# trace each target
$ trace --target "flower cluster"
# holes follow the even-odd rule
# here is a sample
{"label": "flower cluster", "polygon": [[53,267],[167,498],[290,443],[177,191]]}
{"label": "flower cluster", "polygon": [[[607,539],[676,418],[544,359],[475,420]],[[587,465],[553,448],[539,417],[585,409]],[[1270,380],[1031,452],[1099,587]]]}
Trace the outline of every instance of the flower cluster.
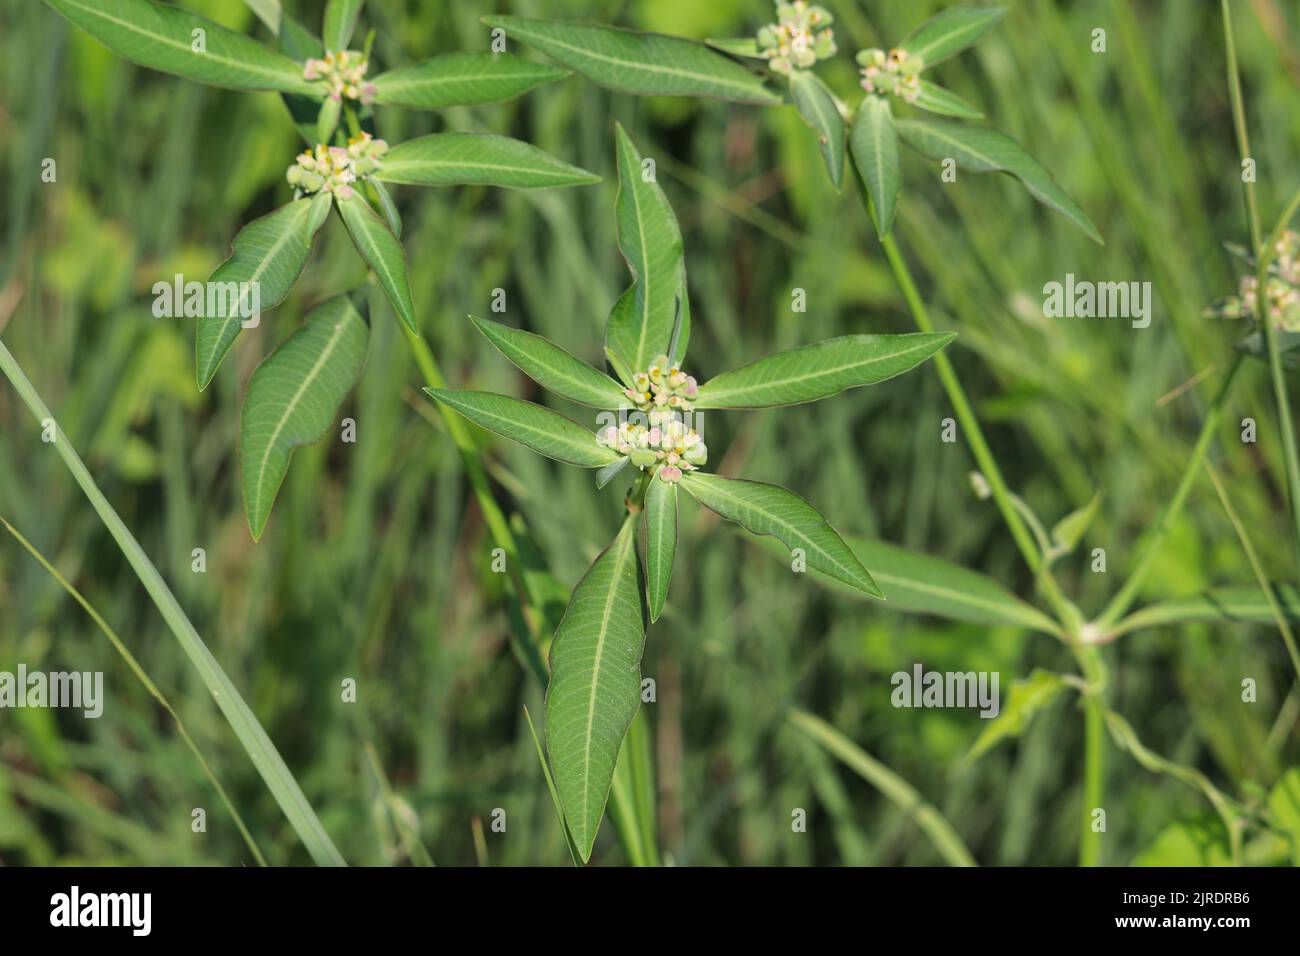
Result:
{"label": "flower cluster", "polygon": [[776,73],[789,74],[796,69],[809,69],[818,61],[832,57],[837,50],[830,27],[833,21],[831,14],[821,6],[811,5],[804,0],[776,3],[778,22],[761,28],[756,36],[760,52]]}
{"label": "flower cluster", "polygon": [[389,150],[385,140],[375,138],[363,131],[359,136],[350,138],[347,147],[317,145],[314,150],[305,150],[288,169],[286,176],[289,183],[304,194],[311,194],[323,191],[332,192],[338,199],[348,199],[353,195],[352,183],[377,171],[380,167],[380,158]]}
{"label": "flower cluster", "polygon": [[665,354],[656,358],[648,370],[633,375],[633,386],[625,390],[626,396],[637,409],[643,412],[653,412],[659,410],[690,411],[697,392],[697,383],[694,377],[687,375],[675,366],[670,366],[670,360]]}
{"label": "flower cluster", "polygon": [[308,59],[304,66],[304,77],[308,80],[325,80],[330,98],[337,102],[346,97],[367,105],[373,101],[375,93],[375,84],[362,81],[369,66],[367,59],[358,51],[332,51],[326,53],[323,59]]}
{"label": "flower cluster", "polygon": [[919,96],[921,88],[920,72],[924,66],[923,60],[901,48],[893,48],[887,54],[883,49],[874,48],[860,51],[856,58],[861,68],[861,85],[868,94],[877,93],[881,95],[892,93],[899,96],[909,103],[914,103]]}
{"label": "flower cluster", "polygon": [[649,426],[624,421],[618,427],[610,426],[597,434],[596,439],[599,445],[611,448],[628,457],[632,464],[642,470],[652,468],[663,482],[674,483],[681,480],[683,472],[694,470],[707,463],[707,447],[696,431],[668,412],[651,412],[652,422],[663,415],[662,422]]}
{"label": "flower cluster", "polygon": [[[1286,331],[1300,332],[1300,234],[1289,229],[1278,239],[1265,290],[1269,318],[1280,328]],[[1238,295],[1223,300],[1207,311],[1211,315],[1228,318],[1248,318],[1254,316],[1257,302],[1258,284],[1256,276],[1248,275],[1241,279]]]}

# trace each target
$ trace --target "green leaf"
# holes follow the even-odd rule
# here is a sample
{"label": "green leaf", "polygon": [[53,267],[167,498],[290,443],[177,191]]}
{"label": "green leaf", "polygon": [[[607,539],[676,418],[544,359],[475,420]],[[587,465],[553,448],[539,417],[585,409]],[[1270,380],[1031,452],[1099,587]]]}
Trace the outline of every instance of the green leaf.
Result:
{"label": "green leaf", "polygon": [[589,859],[607,800],[622,742],[640,704],[640,662],[644,646],[646,622],[635,543],[634,523],[629,520],[576,586],[550,649],[551,677],[546,696],[546,740],[565,817],[584,863]]}
{"label": "green leaf", "polygon": [[656,479],[650,480],[645,499],[646,537],[646,570],[650,616],[652,622],[658,620],[665,602],[671,576],[678,536],[677,497],[676,485]]}
{"label": "green leaf", "polygon": [[393,104],[415,109],[436,110],[456,106],[490,103],[511,99],[539,86],[569,76],[568,72],[549,65],[526,60],[506,53],[455,53],[435,57],[381,74],[374,79],[375,101],[381,104]]}
{"label": "green leaf", "polygon": [[619,246],[635,282],[619,301],[609,318],[606,336],[607,346],[629,362],[633,372],[646,370],[656,357],[668,353],[677,324],[678,295],[681,288],[683,267],[683,244],[675,214],[657,182],[647,182],[642,167],[643,158],[621,125],[616,124],[619,182],[615,206]]}
{"label": "green leaf", "polygon": [[339,295],[318,306],[307,315],[305,323],[259,366],[250,379],[243,403],[240,432],[241,472],[246,515],[253,538],[259,541],[295,447],[317,442],[329,428],[340,404],[358,380],[364,360],[369,332],[366,321],[347,295]]}
{"label": "green leaf", "polygon": [[1027,728],[1033,717],[1050,705],[1067,686],[1061,675],[1036,668],[1028,677],[1013,682],[1009,690],[1006,704],[999,715],[992,719],[979,736],[965,759],[969,762],[975,760],[1003,740],[1020,736]]}
{"label": "green leaf", "polygon": [[739,369],[719,375],[700,386],[692,405],[696,408],[753,408],[800,404],[833,396],[847,389],[881,382],[912,369],[939,351],[955,338],[955,333],[910,333],[897,335],[849,335],[767,356]]}
{"label": "green leaf", "polygon": [[1050,617],[1017,597],[991,578],[940,559],[916,553],[886,542],[853,537],[847,541],[864,564],[875,569],[873,576],[884,591],[890,609],[931,615],[980,625],[1023,627],[1053,635],[1058,634],[1060,629]]}
{"label": "green leaf", "polygon": [[681,480],[682,487],[702,504],[727,519],[736,522],[752,533],[776,537],[791,549],[799,548],[803,550],[807,566],[874,597],[883,598],[883,594],[863,565],[821,513],[801,497],[779,486],[690,471]]}
{"label": "green leaf", "polygon": [[919,94],[913,105],[921,109],[940,115],[964,119],[979,120],[985,115],[976,107],[958,95],[932,82],[921,79]]}
{"label": "green leaf", "polygon": [[[234,238],[231,256],[214,271],[208,282],[210,289],[226,283],[249,283],[240,290],[258,289],[258,311],[270,310],[284,300],[304,267],[314,232],[311,224],[328,211],[329,196],[326,192],[311,199],[300,199],[248,224]],[[224,298],[224,308],[217,308],[212,315],[205,314],[198,319],[196,334],[196,376],[198,389],[203,390],[209,384],[242,328],[241,311],[245,309],[245,300],[238,295]]]}
{"label": "green leaf", "polygon": [[954,159],[958,166],[976,172],[1003,171],[1015,176],[1036,199],[1070,219],[1098,244],[1104,243],[1093,224],[1082,210],[1059,186],[1048,171],[1013,140],[994,129],[945,121],[913,120],[898,120],[895,125],[904,142],[923,155],[933,160]]}
{"label": "green leaf", "polygon": [[638,709],[624,738],[614,772],[608,810],[629,864],[636,867],[661,866],[656,837],[656,789],[651,751],[652,743],[648,717],[644,709]]}
{"label": "green leaf", "polygon": [[324,16],[322,38],[324,49],[328,51],[343,51],[349,49],[348,44],[351,39],[363,4],[363,0],[327,0]]}
{"label": "green leaf", "polygon": [[545,783],[565,839],[566,846],[569,851],[572,861],[575,866],[581,865],[579,855],[566,821],[558,792],[555,786],[553,777],[534,724],[526,706],[523,709],[540,763]]}
{"label": "green leaf", "polygon": [[[604,353],[608,363],[623,384],[628,387],[633,386],[633,375],[625,360],[610,348],[604,347]],[[632,290],[628,290],[618,301],[622,302],[622,298],[630,296]]]}
{"label": "green leaf", "polygon": [[901,183],[897,135],[890,105],[886,97],[869,94],[859,108],[850,133],[851,148],[855,164],[866,185],[874,209],[878,237],[883,238],[891,228]]}
{"label": "green leaf", "polygon": [[[1116,633],[1126,633],[1144,628],[1198,621],[1252,623],[1272,623],[1275,619],[1266,594],[1260,588],[1251,586],[1237,586],[1212,589],[1197,595],[1160,601],[1142,608],[1123,620],[1116,629]],[[1293,584],[1270,584],[1272,594],[1284,616],[1291,622],[1300,621],[1300,588]]]}
{"label": "green leaf", "polygon": [[1269,795],[1268,806],[1277,825],[1286,832],[1289,839],[1292,865],[1300,865],[1300,768],[1293,767],[1287,770],[1276,783]]}
{"label": "green leaf", "polygon": [[1099,511],[1102,498],[1098,491],[1088,503],[1060,520],[1051,530],[1051,540],[1060,553],[1065,554],[1073,551],[1094,520]]}
{"label": "green leaf", "polygon": [[558,461],[583,467],[600,468],[614,463],[621,457],[613,450],[598,444],[594,433],[560,414],[535,404],[495,393],[426,388],[427,393],[475,423]]}
{"label": "green leaf", "polygon": [[399,318],[411,332],[418,334],[419,330],[409,285],[404,249],[385,223],[361,196],[354,191],[350,198],[338,200],[337,205],[341,216],[360,254],[373,271]]}
{"label": "green leaf", "polygon": [[542,386],[559,395],[581,404],[604,409],[617,409],[628,401],[621,386],[611,378],[539,335],[511,328],[502,324],[470,316],[471,320],[479,330],[505,357]]}
{"label": "green leaf", "polygon": [[982,34],[1005,15],[1005,7],[982,7],[954,6],[924,22],[897,46],[924,60],[924,68],[928,68],[960,52],[975,43]]}
{"label": "green leaf", "polygon": [[[1300,366],[1300,331],[1290,331],[1277,328],[1275,338],[1280,359],[1284,368],[1293,369]],[[1269,359],[1266,337],[1262,331],[1256,331],[1237,343],[1235,349],[1267,363]]]}
{"label": "green leaf", "polygon": [[373,179],[367,184],[373,188],[377,204],[389,229],[395,237],[400,240],[402,232],[402,221],[396,205],[387,189],[382,182]]}
{"label": "green leaf", "polygon": [[594,25],[507,16],[489,16],[482,19],[487,26],[503,28],[512,38],[532,45],[560,63],[609,88],[638,95],[695,96],[709,97],[761,105],[779,105],[782,98],[755,72],[707,46],[681,38]]}
{"label": "green leaf", "polygon": [[[323,95],[323,88],[306,80],[299,64],[249,38],[175,6],[140,0],[46,0],[58,13],[125,58],[143,66],[219,87],[250,90],[266,90]],[[194,49],[202,38],[202,52]]]}
{"label": "green leaf", "polygon": [[818,134],[818,145],[831,182],[838,191],[842,185],[845,159],[845,124],[837,106],[833,93],[811,71],[795,70],[790,77],[790,88],[793,101],[801,117]]}
{"label": "green leaf", "polygon": [[756,38],[752,37],[746,38],[711,38],[704,41],[708,46],[736,57],[752,59],[765,59],[758,46]]}
{"label": "green leaf", "polygon": [[513,188],[533,188],[581,185],[601,181],[599,176],[564,162],[530,144],[499,135],[482,133],[449,132],[428,135],[398,144],[386,154],[376,178],[384,181],[414,185],[442,186],[468,184],[481,184]]}

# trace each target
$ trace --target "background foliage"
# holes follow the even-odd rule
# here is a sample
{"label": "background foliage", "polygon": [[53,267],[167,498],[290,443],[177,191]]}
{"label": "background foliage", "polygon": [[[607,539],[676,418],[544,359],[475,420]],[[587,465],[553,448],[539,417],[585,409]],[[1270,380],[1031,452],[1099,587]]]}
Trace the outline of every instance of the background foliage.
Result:
{"label": "background foliage", "polygon": [[[287,201],[284,170],[300,144],[277,95],[221,92],[132,67],[34,1],[0,6],[0,331],[288,761],[349,862],[409,862],[411,826],[437,863],[556,864],[568,859],[522,708],[541,713],[540,695],[513,657],[488,537],[381,292],[371,292],[372,338],[360,387],[344,404],[360,440],[300,449],[260,545],[249,540],[236,458],[240,394],[255,365],[320,301],[366,276],[339,223],[330,220],[289,300],[242,337],[210,389],[196,394],[189,323],[152,317],[150,286],[175,274],[208,276],[239,226]],[[909,162],[896,226],[939,327],[960,332],[950,351],[1013,487],[1051,522],[1103,493],[1099,517],[1057,571],[1087,613],[1115,589],[1137,536],[1173,490],[1210,396],[1188,381],[1223,366],[1236,329],[1198,317],[1205,303],[1234,289],[1238,270],[1220,242],[1245,236],[1217,4],[1023,0],[973,52],[938,68],[941,79],[1047,164],[1107,237],[1102,249],[1002,178],[967,176],[945,187],[929,164]],[[889,677],[896,669],[999,670],[1003,689],[1036,666],[1069,670],[1068,649],[1042,635],[906,616],[790,576],[787,564],[686,503],[673,598],[645,644],[662,852],[685,864],[938,863],[914,821],[783,721],[791,704],[820,715],[911,783],[945,814],[982,864],[1069,864],[1076,846],[1082,730],[1073,696],[1041,713],[1021,740],[963,762],[984,724],[973,711],[894,710]],[[381,111],[380,126],[394,140],[450,128],[511,133],[606,178],[597,187],[514,194],[474,187],[401,193],[417,314],[453,384],[543,399],[471,329],[466,313],[488,313],[494,288],[507,290],[506,320],[545,335],[589,361],[626,274],[612,240],[616,118],[656,165],[683,228],[695,323],[692,371],[702,379],[766,353],[846,333],[912,331],[857,196],[834,194],[795,110],[620,96],[573,77],[507,104],[434,114]],[[249,850],[172,724],[81,609],[14,540],[0,537],[0,668],[104,670],[108,700],[102,720],[43,709],[0,713],[0,861],[7,863],[249,863]],[[931,369],[801,409],[711,416],[707,438],[719,470],[798,488],[846,534],[879,537],[983,571],[1024,595],[1033,589],[991,503],[971,494],[967,449],[938,441],[950,409]],[[1268,789],[1296,759],[1294,675],[1272,627],[1191,625],[1139,632],[1108,648],[1113,702],[1152,749],[1200,769],[1229,793]],[[10,390],[0,388],[0,510],[84,592],[177,706],[272,863],[307,857],[107,534]],[[488,45],[485,13],[582,18],[697,37],[749,35],[772,14],[761,0],[603,2],[371,0],[366,9],[385,65]],[[1279,0],[1238,3],[1237,41],[1265,221],[1296,186],[1300,10]],[[555,574],[570,586],[618,527],[619,494],[593,492],[589,476],[480,433],[501,491],[527,518]],[[1108,749],[1105,861],[1222,862],[1221,831],[1199,794]],[[1214,459],[1266,569],[1293,579],[1280,455],[1265,366],[1248,362],[1232,395]],[[1204,477],[1144,586],[1147,600],[1253,578],[1227,517]],[[1153,281],[1156,320],[1144,331],[1119,320],[1043,319],[1040,289],[1070,272],[1087,279]],[[902,36],[941,3],[834,2],[841,55],[824,75],[841,96],[854,97],[851,52]],[[227,26],[266,35],[240,0],[190,0],[187,6]],[[1087,569],[1090,548],[1107,548],[1109,583]],[[593,860],[623,862],[608,825]],[[208,808],[208,834],[190,833],[190,808]],[[1258,445],[1238,440],[1244,416],[1260,422]],[[1241,677],[1259,680],[1259,703],[1240,702]],[[358,679],[358,703],[339,702],[342,678]],[[808,834],[790,832],[794,807],[809,810]],[[1108,29],[1108,53],[1088,52],[1096,26]],[[193,547],[207,549],[207,574],[190,572]],[[495,807],[508,811],[506,835],[486,826]],[[43,158],[57,160],[58,183],[40,182]],[[790,311],[793,288],[808,290],[808,312]],[[317,3],[285,4],[312,23]]]}

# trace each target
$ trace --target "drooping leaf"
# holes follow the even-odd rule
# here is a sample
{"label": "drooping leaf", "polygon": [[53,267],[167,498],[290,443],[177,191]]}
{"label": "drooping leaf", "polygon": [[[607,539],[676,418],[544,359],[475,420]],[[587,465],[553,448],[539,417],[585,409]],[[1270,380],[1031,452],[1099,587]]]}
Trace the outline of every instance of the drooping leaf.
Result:
{"label": "drooping leaf", "polygon": [[415,109],[437,110],[455,106],[489,103],[511,99],[539,86],[569,76],[568,72],[549,65],[526,60],[506,53],[456,53],[438,56],[384,73],[374,78],[376,103],[393,104]]}
{"label": "drooping leaf", "polygon": [[404,249],[385,223],[363,198],[355,190],[349,198],[338,200],[337,205],[341,216],[360,254],[373,271],[399,318],[408,329],[418,334],[419,330],[409,285]]}
{"label": "drooping leaf", "polygon": [[1053,635],[1058,634],[1060,629],[1050,617],[1014,595],[993,579],[938,558],[916,553],[883,541],[852,537],[847,542],[864,564],[873,569],[873,576],[884,591],[890,609],[925,614],[981,625],[1023,627]]}
{"label": "drooping leaf", "polygon": [[955,333],[910,333],[895,335],[849,335],[767,356],[741,368],[717,376],[701,385],[692,403],[695,408],[754,408],[798,404],[833,396],[847,389],[881,382],[912,369],[939,351],[955,338]]}
{"label": "drooping leaf", "polygon": [[669,586],[677,543],[678,530],[676,485],[653,478],[649,483],[645,499],[646,539],[646,569],[649,609],[651,621],[657,621],[662,611]]}
{"label": "drooping leaf", "polygon": [[599,176],[564,162],[530,144],[507,137],[484,133],[447,132],[428,135],[398,144],[386,154],[376,178],[389,182],[433,186],[481,184],[512,188],[536,188],[581,185],[601,181]]}
{"label": "drooping leaf", "polygon": [[1027,678],[1014,681],[1008,691],[1007,702],[998,715],[990,720],[975,742],[965,760],[974,761],[1003,740],[1020,736],[1027,729],[1032,718],[1051,704],[1067,686],[1060,674],[1035,668]]}
{"label": "drooping leaf", "polygon": [[[1275,617],[1266,595],[1260,588],[1253,586],[1233,586],[1213,589],[1197,595],[1163,600],[1142,608],[1125,618],[1118,631],[1126,633],[1145,628],[1196,621],[1255,623],[1273,623]],[[1274,598],[1284,616],[1291,622],[1300,621],[1300,588],[1293,584],[1274,583],[1270,587]]]}
{"label": "drooping leaf", "polygon": [[638,709],[640,698],[640,667],[646,625],[633,522],[627,521],[610,547],[599,556],[576,587],[550,649],[551,677],[546,696],[546,740],[565,817],[583,861],[588,861],[604,811],[622,741]]}
{"label": "drooping leaf", "polygon": [[46,0],[56,11],[125,58],[143,66],[219,87],[249,90],[267,90],[322,95],[324,89],[304,79],[302,68],[286,57],[271,50],[256,41],[175,6],[143,0]]}
{"label": "drooping leaf", "polygon": [[393,233],[394,237],[400,240],[403,226],[399,211],[389,192],[382,182],[373,178],[368,184],[373,189],[378,206],[389,229]]}
{"label": "drooping leaf", "polygon": [[961,97],[945,88],[926,80],[922,79],[918,96],[913,105],[921,109],[940,115],[963,119],[978,120],[983,118],[984,114],[976,107]]}
{"label": "drooping leaf", "polygon": [[889,102],[885,97],[869,94],[861,104],[851,130],[850,141],[854,162],[865,183],[874,208],[878,235],[882,238],[889,233],[894,216],[901,180],[898,147],[898,138]]}
{"label": "drooping leaf", "polygon": [[224,306],[198,318],[196,336],[196,379],[200,391],[207,387],[242,328],[242,312],[249,309],[248,299],[256,288],[258,310],[265,312],[283,301],[304,267],[314,232],[313,224],[328,213],[329,194],[323,193],[309,199],[299,199],[245,226],[236,236],[232,245],[232,255],[215,270],[207,283],[210,288],[229,288],[228,283],[240,283],[235,297],[225,296]]}
{"label": "drooping leaf", "polygon": [[801,117],[817,134],[819,148],[830,179],[837,191],[841,188],[845,161],[845,124],[836,104],[834,95],[819,78],[809,71],[795,69],[790,76],[790,88],[793,101]]}
{"label": "drooping leaf", "polygon": [[619,183],[615,207],[619,246],[635,282],[616,306],[609,319],[606,335],[607,345],[630,363],[633,372],[646,370],[656,357],[667,353],[677,324],[678,308],[677,298],[681,286],[683,265],[682,240],[675,214],[657,181],[647,181],[642,157],[621,125],[616,125]]}
{"label": "drooping leaf", "polygon": [[628,401],[621,386],[611,378],[541,336],[472,316],[471,320],[483,335],[508,359],[538,383],[555,393],[578,403],[604,409],[616,409]]}
{"label": "drooping leaf", "polygon": [[502,27],[512,38],[534,46],[558,62],[611,89],[639,95],[692,96],[710,97],[760,105],[778,105],[782,98],[765,82],[764,77],[705,45],[681,38],[571,22],[490,15],[482,21],[490,27]]}
{"label": "drooping leaf", "polygon": [[933,160],[954,159],[958,166],[974,172],[1003,171],[1015,176],[1036,199],[1068,218],[1097,243],[1103,244],[1102,238],[1086,214],[1060,187],[1048,171],[1013,140],[994,129],[947,121],[921,120],[896,120],[895,126],[903,141],[923,155]]}
{"label": "drooping leaf", "polygon": [[909,53],[924,60],[924,68],[928,68],[962,51],[970,46],[1005,14],[1005,7],[985,7],[955,6],[947,9],[923,23],[898,45]]}
{"label": "drooping leaf", "polygon": [[305,323],[259,366],[249,381],[241,413],[240,444],[243,494],[249,527],[255,541],[260,538],[295,448],[318,441],[329,428],[341,402],[356,383],[363,365],[369,331],[366,321],[348,295],[339,295],[314,308],[307,316]]}
{"label": "drooping leaf", "polygon": [[434,388],[425,388],[427,393],[477,424],[555,460],[583,467],[600,468],[615,463],[620,457],[616,452],[598,444],[594,433],[562,415],[541,406],[507,396],[492,393]]}
{"label": "drooping leaf", "polygon": [[329,51],[343,51],[349,49],[348,44],[351,39],[363,4],[363,0],[328,0],[325,10],[323,23],[322,40],[324,48]]}
{"label": "drooping leaf", "polygon": [[698,501],[724,518],[736,522],[752,533],[776,537],[792,550],[802,549],[807,566],[874,597],[885,597],[862,563],[820,512],[801,497],[779,486],[741,479],[732,479],[696,471],[687,473],[681,480],[682,487]]}

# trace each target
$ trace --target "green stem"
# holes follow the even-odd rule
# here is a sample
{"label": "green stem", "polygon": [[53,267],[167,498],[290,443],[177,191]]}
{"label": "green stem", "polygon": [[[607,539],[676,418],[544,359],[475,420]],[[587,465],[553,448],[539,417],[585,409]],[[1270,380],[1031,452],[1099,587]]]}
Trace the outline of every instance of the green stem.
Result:
{"label": "green stem", "polygon": [[1123,587],[1112,599],[1096,621],[1097,639],[1101,639],[1129,608],[1135,598],[1153,559],[1173,519],[1180,514],[1207,452],[1220,418],[1230,388],[1243,359],[1239,352],[1233,358],[1212,405],[1208,410],[1191,457],[1188,461],[1173,497],[1159,515],[1139,548],[1138,557]]}
{"label": "green stem", "polygon": [[[1293,521],[1294,543],[1300,556],[1300,452],[1297,448],[1286,379],[1283,371],[1274,322],[1269,312],[1267,290],[1269,265],[1273,255],[1275,242],[1295,209],[1295,199],[1270,237],[1268,247],[1263,246],[1254,177],[1243,182],[1249,231],[1257,266],[1255,304],[1256,318],[1265,338],[1271,381],[1281,432],[1290,511]],[[1231,18],[1227,0],[1221,0],[1221,10],[1224,29],[1229,91],[1238,145],[1243,161],[1250,156],[1249,141]]]}
{"label": "green stem", "polygon": [[140,545],[94,481],[77,452],[6,346],[0,341],[0,368],[43,428],[47,422],[54,426],[54,448],[128,561],[210,693],[291,824],[318,865],[347,865],[268,735],[197,632],[174,595]]}
{"label": "green stem", "polygon": [[[531,673],[545,689],[550,677],[538,646],[540,641],[539,628],[535,614],[536,604],[519,569],[520,560],[518,547],[508,522],[491,489],[480,455],[462,417],[446,406],[436,403],[452,440],[461,456],[467,477],[493,541],[505,553],[507,570],[520,603],[520,610],[532,639],[516,641]],[[446,388],[447,382],[431,350],[421,335],[401,325],[419,371],[429,387]]]}
{"label": "green stem", "polygon": [[[935,367],[981,472],[989,483],[996,505],[1030,569],[1034,572],[1044,595],[1068,630],[1078,626],[1077,614],[1061,592],[1051,572],[1046,566],[1031,534],[1015,506],[1010,492],[983,434],[977,419],[947,355],[941,351],[933,357]],[[889,264],[918,329],[923,332],[933,332],[934,328],[911,273],[892,236],[888,234],[880,241]]]}
{"label": "green stem", "polygon": [[1101,835],[1093,830],[1092,811],[1102,806],[1104,779],[1104,748],[1105,726],[1103,703],[1095,696],[1089,695],[1084,698],[1085,721],[1084,780],[1082,799],[1080,838],[1078,854],[1078,862],[1081,867],[1099,866],[1101,853]]}

